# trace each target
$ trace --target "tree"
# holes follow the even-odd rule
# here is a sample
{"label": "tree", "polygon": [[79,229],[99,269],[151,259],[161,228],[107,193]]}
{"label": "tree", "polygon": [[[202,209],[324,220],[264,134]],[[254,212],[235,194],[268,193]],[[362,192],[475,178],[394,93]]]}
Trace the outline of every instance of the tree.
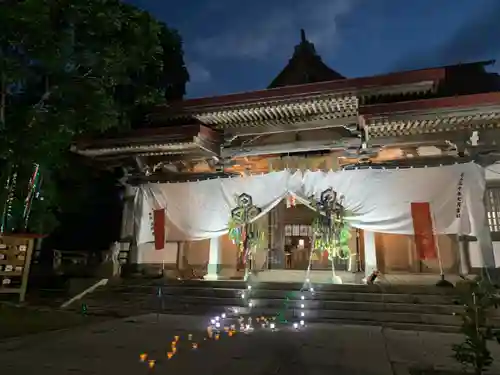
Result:
{"label": "tree", "polygon": [[[141,117],[148,107],[168,99],[181,99],[185,91],[185,85],[189,78],[183,59],[182,41],[178,33],[153,18],[150,14],[116,0],[21,0],[0,3],[0,184],[0,217],[3,230],[24,230],[30,211],[29,230],[49,232],[55,225],[54,215],[59,210],[62,196],[57,181],[67,173],[76,173],[68,163],[68,149],[76,137],[97,135],[114,128],[120,131],[131,127],[141,121]],[[25,210],[34,201],[33,210]],[[36,176],[34,185],[28,181]]]}

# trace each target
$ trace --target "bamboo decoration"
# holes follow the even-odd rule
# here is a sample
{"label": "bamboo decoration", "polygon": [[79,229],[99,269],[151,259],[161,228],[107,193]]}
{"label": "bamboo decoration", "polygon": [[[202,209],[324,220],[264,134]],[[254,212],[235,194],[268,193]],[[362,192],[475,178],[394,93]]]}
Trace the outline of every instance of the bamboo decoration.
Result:
{"label": "bamboo decoration", "polygon": [[[335,266],[334,264],[335,258],[344,259],[348,259],[350,255],[350,251],[348,245],[348,241],[350,237],[349,229],[344,220],[345,212],[339,196],[331,187],[323,191],[320,195],[320,199],[316,200],[311,196],[311,205],[316,208],[318,214],[314,220],[312,225],[313,229],[313,245],[312,249],[319,249],[327,252],[332,265],[332,278],[333,282],[338,279],[335,273]],[[311,255],[310,264],[312,259]]]}
{"label": "bamboo decoration", "polygon": [[253,204],[252,196],[244,193],[236,197],[237,205],[231,212],[231,216],[229,226],[229,235],[231,240],[239,247],[241,256],[245,267],[245,280],[247,280],[251,268],[250,259],[250,255],[251,249],[257,246],[261,241],[264,234],[257,230],[252,223],[261,212],[261,209]]}

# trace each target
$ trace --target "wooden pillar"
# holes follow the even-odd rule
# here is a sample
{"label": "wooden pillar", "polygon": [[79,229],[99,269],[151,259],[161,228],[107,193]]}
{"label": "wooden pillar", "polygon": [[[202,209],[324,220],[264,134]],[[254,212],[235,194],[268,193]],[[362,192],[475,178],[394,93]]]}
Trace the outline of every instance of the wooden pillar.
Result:
{"label": "wooden pillar", "polygon": [[273,250],[274,260],[273,269],[285,269],[285,227],[284,218],[286,206],[281,201],[275,208],[273,218],[274,222],[273,225]]}

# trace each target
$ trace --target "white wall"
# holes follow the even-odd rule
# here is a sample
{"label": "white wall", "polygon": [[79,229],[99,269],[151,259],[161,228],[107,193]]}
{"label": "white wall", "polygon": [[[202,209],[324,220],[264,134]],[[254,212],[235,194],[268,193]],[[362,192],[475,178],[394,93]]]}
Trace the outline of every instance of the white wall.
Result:
{"label": "white wall", "polygon": [[177,260],[177,254],[178,244],[174,242],[175,243],[166,243],[164,249],[160,250],[156,250],[154,243],[147,243],[139,245],[136,263],[139,264],[176,264]]}
{"label": "white wall", "polygon": [[496,180],[500,181],[500,164],[494,164],[485,168],[486,170],[485,174],[486,176],[486,180],[488,181],[492,181]]}
{"label": "white wall", "polygon": [[[469,242],[469,256],[470,262],[471,267],[476,268],[482,267],[482,262],[480,256],[480,251],[479,247],[478,242]],[[493,248],[495,261],[495,265],[498,269],[500,266],[500,241],[493,241]]]}

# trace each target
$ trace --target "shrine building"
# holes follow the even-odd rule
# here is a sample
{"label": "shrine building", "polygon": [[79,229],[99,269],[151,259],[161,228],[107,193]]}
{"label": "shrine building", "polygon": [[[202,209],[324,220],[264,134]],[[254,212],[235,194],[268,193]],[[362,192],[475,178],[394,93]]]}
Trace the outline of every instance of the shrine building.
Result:
{"label": "shrine building", "polygon": [[[302,30],[301,39],[288,63],[265,90],[193,99],[157,106],[141,129],[126,134],[78,142],[72,151],[91,159],[104,168],[123,168],[127,185],[123,216],[122,235],[123,249],[129,249],[127,263],[137,271],[147,273],[157,270],[196,270],[207,273],[206,279],[226,279],[243,277],[238,251],[227,235],[191,238],[169,219],[169,202],[166,203],[165,243],[162,249],[155,249],[154,240],[143,243],[137,239],[138,221],[149,221],[147,209],[138,207],[137,191],[142,187],[154,184],[178,184],[216,179],[242,178],[282,171],[327,171],[379,169],[388,170],[445,166],[475,162],[486,169],[485,220],[487,227],[481,229],[491,243],[483,245],[472,235],[436,234],[443,271],[448,275],[469,274],[483,267],[480,246],[491,247],[497,268],[500,263],[500,169],[494,165],[500,158],[500,76],[487,70],[495,61],[483,61],[357,78],[347,78],[326,65]],[[289,194],[254,223],[266,236],[266,243],[252,261],[252,271],[261,275],[263,280],[278,281],[301,274],[312,258],[312,268],[321,279],[321,271],[331,270],[332,264],[320,251],[312,255],[311,226],[315,212]],[[414,235],[376,232],[352,227],[349,246],[351,256],[333,261],[335,269],[346,282],[375,269],[384,274],[440,274],[440,268],[437,259],[421,259],[417,253]]]}

